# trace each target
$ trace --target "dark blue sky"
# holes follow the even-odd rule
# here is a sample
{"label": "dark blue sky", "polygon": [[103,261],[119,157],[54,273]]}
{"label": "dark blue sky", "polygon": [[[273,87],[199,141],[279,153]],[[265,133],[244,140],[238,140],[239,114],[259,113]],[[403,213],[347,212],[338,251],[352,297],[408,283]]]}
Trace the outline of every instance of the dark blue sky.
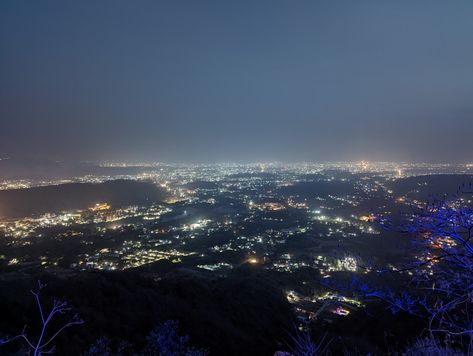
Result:
{"label": "dark blue sky", "polygon": [[259,161],[263,160],[310,161],[365,159],[420,161],[473,161],[473,0],[341,1],[256,1],[195,0],[181,1],[24,1],[2,0],[0,7],[0,155],[92,160],[229,161]]}

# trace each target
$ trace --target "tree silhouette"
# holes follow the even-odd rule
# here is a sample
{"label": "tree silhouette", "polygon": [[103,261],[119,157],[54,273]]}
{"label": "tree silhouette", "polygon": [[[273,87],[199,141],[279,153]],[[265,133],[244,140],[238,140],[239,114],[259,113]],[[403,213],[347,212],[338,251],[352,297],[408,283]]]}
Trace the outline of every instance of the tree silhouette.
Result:
{"label": "tree silhouette", "polygon": [[412,271],[414,281],[423,295],[417,298],[405,296],[404,301],[410,300],[410,306],[407,310],[412,312],[418,304],[429,316],[429,333],[434,334],[441,333],[451,336],[462,336],[473,337],[473,320],[471,316],[473,297],[473,214],[471,191],[460,190],[459,194],[449,198],[435,199],[421,207],[413,207],[410,213],[405,213],[403,217],[404,222],[396,226],[390,219],[381,219],[380,222],[383,227],[409,234],[414,238],[417,245],[422,247],[423,254],[419,256],[419,260],[396,272]]}
{"label": "tree silhouette", "polygon": [[471,189],[460,188],[456,195],[450,197],[444,196],[440,199],[432,197],[430,202],[423,204],[416,202],[409,211],[400,212],[396,219],[391,216],[378,216],[376,222],[387,231],[395,231],[408,235],[412,240],[416,259],[392,271],[384,269],[378,270],[378,274],[394,273],[407,277],[408,284],[404,290],[400,292],[373,286],[354,276],[347,285],[341,286],[333,283],[330,287],[356,293],[357,297],[376,298],[384,301],[393,313],[403,311],[426,319],[429,337],[432,341],[442,337],[444,341],[455,341],[468,346],[469,352],[473,352],[473,212],[473,198]]}
{"label": "tree silhouette", "polygon": [[64,301],[54,300],[52,308],[49,312],[45,311],[40,297],[41,291],[47,286],[39,281],[37,291],[32,290],[30,291],[35,299],[41,320],[41,330],[39,335],[35,338],[31,338],[27,335],[26,330],[27,326],[25,325],[21,333],[13,337],[0,340],[0,345],[6,344],[18,339],[23,340],[33,353],[34,356],[39,356],[45,354],[54,353],[55,347],[52,343],[58,335],[68,328],[76,325],[80,325],[84,323],[82,319],[77,314],[73,314],[60,328],[55,331],[51,332],[48,327],[55,316],[59,314],[64,315],[71,314],[72,308]]}

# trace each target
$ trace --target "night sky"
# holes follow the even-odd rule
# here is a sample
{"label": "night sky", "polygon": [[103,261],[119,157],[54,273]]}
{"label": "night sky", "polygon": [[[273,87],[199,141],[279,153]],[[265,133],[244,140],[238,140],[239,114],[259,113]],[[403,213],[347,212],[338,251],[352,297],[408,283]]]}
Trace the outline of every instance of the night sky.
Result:
{"label": "night sky", "polygon": [[257,161],[395,160],[441,162],[473,162],[473,0],[341,1],[240,0],[136,1],[25,1],[3,0],[0,4],[0,157],[36,157],[65,160],[172,161],[184,162]]}

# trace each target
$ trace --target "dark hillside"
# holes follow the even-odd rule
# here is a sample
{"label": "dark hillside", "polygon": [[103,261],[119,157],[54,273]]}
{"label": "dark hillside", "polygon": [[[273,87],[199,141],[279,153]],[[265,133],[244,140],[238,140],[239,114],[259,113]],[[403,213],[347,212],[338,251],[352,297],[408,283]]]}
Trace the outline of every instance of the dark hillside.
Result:
{"label": "dark hillside", "polygon": [[443,175],[429,175],[410,177],[402,179],[399,179],[391,183],[390,186],[398,195],[407,195],[412,198],[423,199],[428,199],[430,195],[455,194],[459,188],[464,189],[469,189],[470,182],[473,182],[473,176],[469,175],[464,175],[447,174]]}
{"label": "dark hillside", "polygon": [[[211,355],[270,355],[283,346],[278,346],[286,337],[285,331],[293,322],[291,308],[281,291],[256,273],[245,268],[236,270],[227,278],[217,277],[193,271],[178,271],[156,282],[133,273],[83,273],[64,280],[49,276],[41,277],[49,284],[43,294],[45,302],[55,297],[67,299],[85,321],[83,326],[69,330],[57,340],[58,354],[77,355],[100,336],[109,336],[115,344],[124,339],[139,348],[144,344],[146,336],[154,325],[164,320],[178,320],[183,333],[190,336],[192,344],[209,349]],[[37,314],[29,290],[35,287],[36,279],[17,280],[0,282],[0,312],[2,316],[0,323],[0,334],[11,334],[22,329],[25,322],[33,331]]]}
{"label": "dark hillside", "polygon": [[78,209],[84,209],[92,206],[97,203],[106,202],[115,207],[137,204],[145,205],[154,202],[162,201],[165,196],[165,192],[160,188],[150,183],[127,180],[116,180],[98,184],[88,183],[75,183],[52,186],[38,187],[26,189],[17,189],[0,191],[0,217],[10,218],[27,216],[49,212],[64,211]]}

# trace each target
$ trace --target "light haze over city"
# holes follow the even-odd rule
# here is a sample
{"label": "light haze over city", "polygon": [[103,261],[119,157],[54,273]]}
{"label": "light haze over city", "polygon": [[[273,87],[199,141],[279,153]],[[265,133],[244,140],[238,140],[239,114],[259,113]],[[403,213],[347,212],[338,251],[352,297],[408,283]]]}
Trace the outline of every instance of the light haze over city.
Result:
{"label": "light haze over city", "polygon": [[47,1],[29,3],[4,0],[0,5],[0,39],[2,46],[0,73],[0,156],[92,161],[234,162],[275,161],[295,162],[310,161],[376,160],[418,162],[469,162],[471,158],[470,135],[473,129],[473,69],[473,3],[469,1],[297,1],[237,1],[233,2],[211,1],[142,1],[139,6],[126,1],[75,2]]}

